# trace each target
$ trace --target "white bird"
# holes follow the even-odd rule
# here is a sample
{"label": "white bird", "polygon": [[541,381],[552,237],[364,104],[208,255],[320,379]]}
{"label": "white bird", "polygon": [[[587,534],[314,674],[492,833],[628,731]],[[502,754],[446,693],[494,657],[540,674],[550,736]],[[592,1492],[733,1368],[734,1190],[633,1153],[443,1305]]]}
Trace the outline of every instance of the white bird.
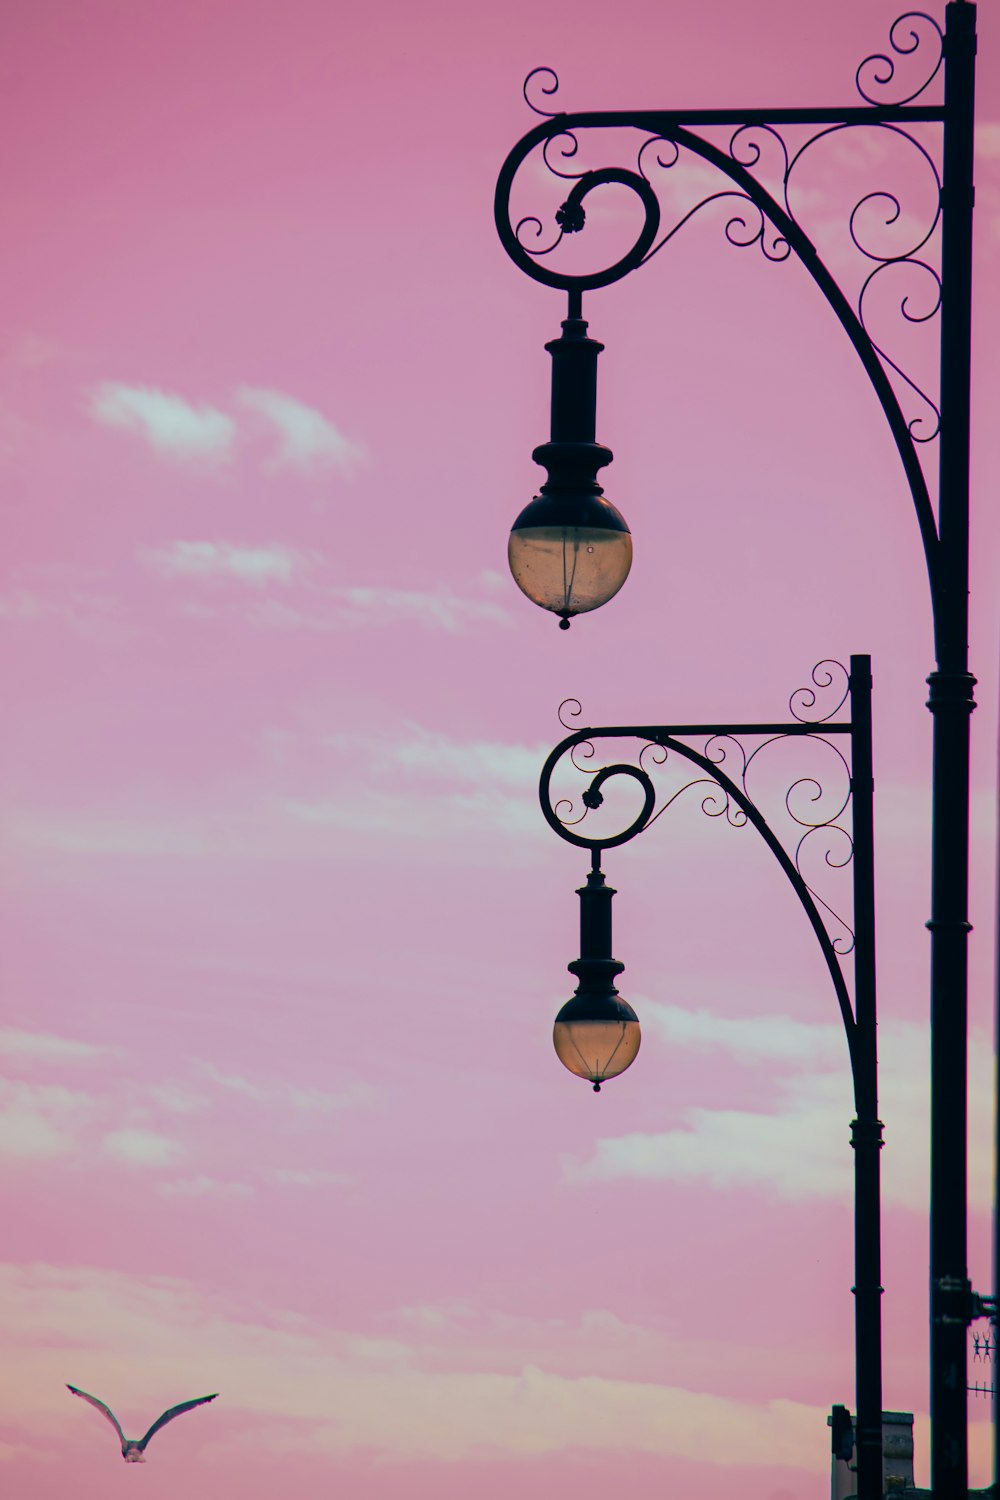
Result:
{"label": "white bird", "polygon": [[216,1399],[217,1393],[183,1402],[165,1411],[150,1427],[141,1439],[135,1440],[126,1438],[118,1421],[108,1406],[97,1398],[69,1384],[66,1387],[74,1394],[88,1402],[103,1414],[114,1427],[120,1440],[123,1459],[129,1463],[138,1463],[145,1462],[144,1451],[153,1435],[168,1422],[183,1412]]}

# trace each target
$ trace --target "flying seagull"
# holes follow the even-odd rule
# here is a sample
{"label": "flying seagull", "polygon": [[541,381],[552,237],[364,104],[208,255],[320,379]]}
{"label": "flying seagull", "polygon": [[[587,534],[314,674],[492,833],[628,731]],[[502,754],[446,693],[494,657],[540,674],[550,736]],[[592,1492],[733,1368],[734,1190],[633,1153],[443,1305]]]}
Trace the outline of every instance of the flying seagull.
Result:
{"label": "flying seagull", "polygon": [[97,1398],[71,1385],[66,1386],[74,1394],[82,1398],[101,1412],[114,1427],[120,1440],[123,1459],[129,1463],[138,1463],[145,1462],[144,1451],[153,1435],[167,1423],[180,1414],[215,1399],[218,1393],[186,1401],[167,1410],[153,1423],[141,1439],[135,1440],[126,1438],[118,1421],[108,1406]]}

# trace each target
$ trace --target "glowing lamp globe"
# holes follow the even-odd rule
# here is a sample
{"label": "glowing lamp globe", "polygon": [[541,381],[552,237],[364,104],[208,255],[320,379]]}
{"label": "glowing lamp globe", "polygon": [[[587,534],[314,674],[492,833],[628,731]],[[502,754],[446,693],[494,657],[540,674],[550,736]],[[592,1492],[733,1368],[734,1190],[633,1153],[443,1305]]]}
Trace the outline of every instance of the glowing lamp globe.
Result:
{"label": "glowing lamp globe", "polygon": [[638,1017],[630,1005],[614,993],[609,995],[577,994],[559,1010],[554,1026],[553,1040],[557,1056],[570,1072],[591,1082],[596,1093],[603,1082],[624,1072],[634,1060],[640,1048],[641,1034]]}
{"label": "glowing lamp globe", "polygon": [[544,489],[517,517],[509,537],[508,558],[511,573],[520,590],[537,605],[560,616],[563,630],[573,616],[596,609],[615,596],[625,582],[632,563],[632,537],[623,516],[602,494],[581,490],[546,494]]}

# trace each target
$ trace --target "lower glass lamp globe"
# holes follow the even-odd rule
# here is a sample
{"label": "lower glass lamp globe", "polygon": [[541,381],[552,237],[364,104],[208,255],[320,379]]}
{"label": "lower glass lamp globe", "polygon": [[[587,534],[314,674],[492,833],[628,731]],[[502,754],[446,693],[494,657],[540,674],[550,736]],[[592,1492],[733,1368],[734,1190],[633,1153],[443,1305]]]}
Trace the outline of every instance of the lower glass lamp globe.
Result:
{"label": "lower glass lamp globe", "polygon": [[[632,560],[632,538],[628,530],[606,525],[532,525],[516,524],[510,535],[508,553],[510,570],[519,588],[536,604],[560,616],[562,628],[567,628],[571,617],[600,607],[618,592],[627,578]],[[609,516],[618,514],[608,505]]]}
{"label": "lower glass lamp globe", "polygon": [[599,1092],[603,1081],[619,1075],[629,1067],[639,1051],[641,1036],[639,1020],[631,1006],[619,997],[588,995],[576,995],[564,1005],[556,1017],[553,1034],[554,1047],[560,1060],[569,1071],[591,1082],[595,1092]]}

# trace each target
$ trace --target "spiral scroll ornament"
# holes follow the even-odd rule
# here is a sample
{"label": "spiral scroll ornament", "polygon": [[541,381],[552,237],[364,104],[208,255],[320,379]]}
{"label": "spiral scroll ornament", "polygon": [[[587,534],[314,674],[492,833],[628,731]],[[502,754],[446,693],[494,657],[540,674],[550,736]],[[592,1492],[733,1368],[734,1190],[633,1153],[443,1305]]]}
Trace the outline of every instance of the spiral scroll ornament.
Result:
{"label": "spiral scroll ornament", "polygon": [[[855,934],[826,886],[831,875],[847,870],[855,855],[850,821],[852,786],[850,762],[835,740],[852,732],[840,715],[848,698],[849,674],[840,663],[829,658],[814,666],[808,683],[790,696],[791,722],[781,726],[641,726],[573,727],[583,715],[579,699],[566,699],[559,707],[559,721],[572,731],[549,755],[541,772],[540,802],[548,823],[565,841],[589,851],[596,862],[603,851],[630,842],[678,805],[694,797],[706,817],[721,820],[737,831],[752,825],[775,853],[816,925],[821,925],[829,960],[838,962],[853,951]],[[608,792],[615,791],[614,805],[621,809],[626,788],[631,788],[631,815],[620,813],[609,829]],[[794,755],[798,773],[782,782],[779,769],[782,753]],[[614,741],[614,758],[602,762],[599,745]],[[578,793],[567,787],[567,778],[583,777],[587,783]],[[803,744],[810,747],[810,770],[801,773]],[[638,746],[627,759],[620,754],[625,740]]]}
{"label": "spiral scroll ornament", "polygon": [[858,93],[868,103],[874,106],[891,104],[902,105],[911,103],[925,92],[940,70],[943,59],[943,33],[935,19],[924,12],[909,12],[897,18],[890,28],[888,39],[889,51],[873,54],[862,61],[857,70],[855,80]]}
{"label": "spiral scroll ornament", "polygon": [[849,693],[849,674],[843,664],[834,659],[824,659],[813,668],[810,677],[810,685],[797,688],[791,695],[788,701],[789,712],[801,724],[821,724],[832,720],[841,709],[846,701]]}
{"label": "spiral scroll ornament", "polygon": [[[940,270],[935,260],[941,211],[941,174],[920,133],[937,108],[920,103],[941,71],[943,32],[931,16],[914,11],[901,16],[890,28],[886,47],[864,58],[854,78],[864,107],[812,111],[808,121],[777,125],[758,112],[726,124],[724,111],[692,113],[661,111],[567,113],[554,109],[561,84],[552,68],[537,68],[524,80],[524,99],[541,122],[510,152],[498,179],[495,208],[498,231],[511,259],[530,277],[573,296],[614,283],[648,262],[695,219],[715,210],[726,242],[738,249],[756,248],[767,262],[780,265],[794,253],[816,277],[876,380],[872,362],[877,362],[885,385],[878,396],[899,406],[898,445],[929,443],[939,433],[939,403],[914,370],[914,354],[897,350],[900,338],[935,319],[940,309]],[[904,184],[868,183],[844,209],[843,234],[856,259],[850,294],[831,276],[809,231],[825,241],[832,223],[807,168],[819,169],[830,152],[840,151],[858,173],[872,174],[884,160]],[[559,252],[568,237],[586,237],[589,208],[612,183],[638,200],[638,226],[610,260],[585,271],[562,269]],[[519,169],[530,157],[540,161],[560,195],[550,208],[512,215],[511,204]],[[627,156],[613,164],[602,159],[613,131]],[[912,487],[925,491],[915,458],[903,454]],[[719,180],[716,188],[691,194],[690,183],[705,184],[706,166]],[[591,237],[596,253],[605,259],[607,238]],[[929,512],[929,501],[915,493],[918,510]],[[929,538],[929,517],[920,518]]]}

